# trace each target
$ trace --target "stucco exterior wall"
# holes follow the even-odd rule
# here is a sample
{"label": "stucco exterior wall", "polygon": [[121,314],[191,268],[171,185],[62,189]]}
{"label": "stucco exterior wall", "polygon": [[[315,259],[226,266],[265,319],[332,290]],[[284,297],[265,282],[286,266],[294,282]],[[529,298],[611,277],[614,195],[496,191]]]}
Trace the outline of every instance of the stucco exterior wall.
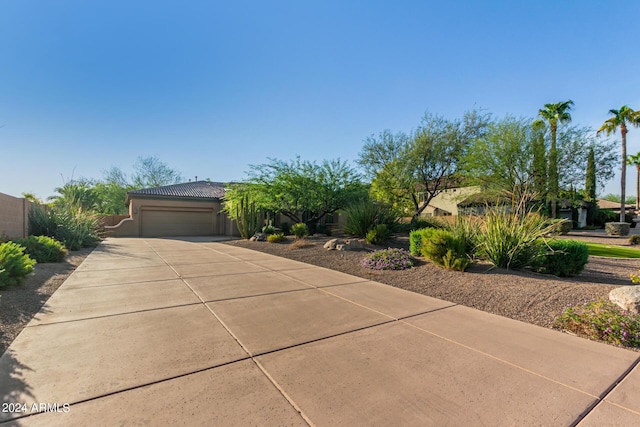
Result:
{"label": "stucco exterior wall", "polygon": [[453,188],[444,190],[431,200],[428,207],[423,211],[423,215],[430,216],[439,216],[448,215],[457,216],[459,215],[458,204],[468,197],[481,192],[480,187],[474,186],[467,187]]}
{"label": "stucco exterior wall", "polygon": [[6,194],[0,193],[0,235],[4,235],[10,238],[23,238],[28,236],[28,213],[34,203],[24,198],[17,198]]}

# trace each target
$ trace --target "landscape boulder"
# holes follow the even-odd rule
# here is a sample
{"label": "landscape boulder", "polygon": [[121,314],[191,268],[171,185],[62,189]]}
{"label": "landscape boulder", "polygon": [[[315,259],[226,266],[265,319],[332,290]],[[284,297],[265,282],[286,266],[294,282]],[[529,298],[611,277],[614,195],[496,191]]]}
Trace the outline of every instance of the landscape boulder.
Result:
{"label": "landscape boulder", "polygon": [[640,313],[640,286],[624,286],[622,287],[613,289],[609,294],[609,300],[622,308],[636,314]]}
{"label": "landscape boulder", "polygon": [[253,241],[266,241],[268,235],[265,233],[257,232],[248,240]]}
{"label": "landscape boulder", "polygon": [[323,247],[328,250],[336,250],[337,245],[341,245],[345,242],[341,239],[334,238],[326,242]]}

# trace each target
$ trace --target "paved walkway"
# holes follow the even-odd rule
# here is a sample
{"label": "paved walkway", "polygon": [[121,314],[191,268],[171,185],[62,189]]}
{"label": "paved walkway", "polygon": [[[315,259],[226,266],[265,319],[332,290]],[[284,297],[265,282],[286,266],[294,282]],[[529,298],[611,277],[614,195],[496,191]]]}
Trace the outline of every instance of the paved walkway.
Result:
{"label": "paved walkway", "polygon": [[0,394],[4,395],[0,421],[13,425],[27,426],[148,425],[327,425],[412,425],[567,426],[640,425],[640,354],[589,341],[306,264],[220,243],[154,239],[107,239],[73,273],[0,359]]}

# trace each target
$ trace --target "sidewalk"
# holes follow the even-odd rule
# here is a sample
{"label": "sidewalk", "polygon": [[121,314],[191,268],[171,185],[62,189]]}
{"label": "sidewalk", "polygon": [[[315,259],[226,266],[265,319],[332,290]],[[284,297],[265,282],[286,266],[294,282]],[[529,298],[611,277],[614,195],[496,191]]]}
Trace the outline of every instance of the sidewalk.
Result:
{"label": "sidewalk", "polygon": [[640,425],[640,353],[601,344],[310,265],[216,242],[114,238],[105,240],[66,281],[0,359],[0,393],[4,396],[0,424],[24,426],[147,425],[416,425],[567,426]]}

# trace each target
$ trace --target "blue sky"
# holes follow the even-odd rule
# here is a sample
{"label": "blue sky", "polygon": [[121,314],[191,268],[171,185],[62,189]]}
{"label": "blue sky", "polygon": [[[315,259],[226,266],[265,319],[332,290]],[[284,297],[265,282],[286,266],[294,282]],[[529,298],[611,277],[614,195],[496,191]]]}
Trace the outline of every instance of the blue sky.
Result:
{"label": "blue sky", "polygon": [[[156,156],[187,177],[225,181],[244,179],[249,164],[264,164],[268,158],[317,160],[337,158],[356,160],[366,137],[386,129],[408,131],[417,126],[425,110],[454,118],[477,106],[497,115],[535,116],[544,103],[574,100],[573,124],[597,127],[609,117],[608,110],[626,104],[640,110],[639,78],[640,58],[635,45],[640,4],[637,0],[611,2],[582,0],[542,1],[280,1],[156,1],[4,0],[0,16],[0,124],[1,192],[16,196],[29,191],[45,199],[69,177],[101,178],[104,170],[116,165],[129,173],[137,157]],[[628,153],[640,152],[640,129],[632,129],[628,136]],[[603,191],[619,193],[618,176]],[[630,168],[628,193],[633,193],[635,172]]]}

